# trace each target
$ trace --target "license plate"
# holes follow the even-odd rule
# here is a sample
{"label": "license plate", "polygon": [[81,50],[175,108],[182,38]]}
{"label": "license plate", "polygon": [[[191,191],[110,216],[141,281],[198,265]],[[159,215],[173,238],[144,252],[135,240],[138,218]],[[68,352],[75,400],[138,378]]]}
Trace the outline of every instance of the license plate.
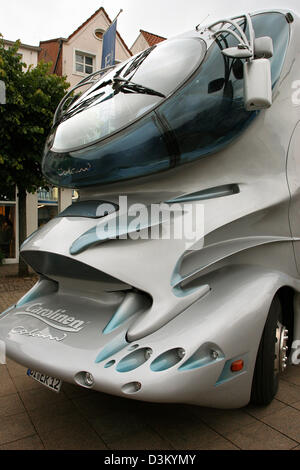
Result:
{"label": "license plate", "polygon": [[30,369],[27,370],[27,375],[40,383],[53,391],[58,393],[60,390],[62,385],[62,381],[60,379],[53,377],[47,375]]}

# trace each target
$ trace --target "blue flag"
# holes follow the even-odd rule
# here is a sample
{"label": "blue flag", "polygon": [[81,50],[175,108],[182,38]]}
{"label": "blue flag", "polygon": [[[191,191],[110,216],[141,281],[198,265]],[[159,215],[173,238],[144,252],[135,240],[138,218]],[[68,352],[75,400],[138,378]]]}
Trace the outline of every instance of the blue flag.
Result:
{"label": "blue flag", "polygon": [[103,36],[102,51],[102,60],[101,67],[102,69],[111,66],[115,64],[115,49],[116,41],[117,25],[117,21],[114,21],[104,34]]}

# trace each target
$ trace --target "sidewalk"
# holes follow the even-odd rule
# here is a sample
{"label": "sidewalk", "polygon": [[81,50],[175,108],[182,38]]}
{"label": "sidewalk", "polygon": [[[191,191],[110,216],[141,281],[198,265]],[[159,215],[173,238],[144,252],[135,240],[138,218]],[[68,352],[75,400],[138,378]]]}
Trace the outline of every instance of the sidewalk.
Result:
{"label": "sidewalk", "polygon": [[[65,383],[60,394],[49,391],[26,375],[26,369],[10,360],[6,365],[0,365],[0,449],[57,449],[164,450],[186,450],[275,449],[300,449],[300,368],[291,366],[282,378],[278,395],[270,406],[263,408],[249,406],[241,410],[226,411],[183,405],[165,405],[141,403],[87,390]],[[35,278],[21,279],[15,278],[13,268],[5,269],[0,268],[0,312],[18,300],[35,282]]]}
{"label": "sidewalk", "polygon": [[0,313],[6,309],[11,305],[17,302],[35,283],[38,278],[34,275],[30,275],[26,278],[18,278],[18,265],[14,264],[15,265],[0,265]]}

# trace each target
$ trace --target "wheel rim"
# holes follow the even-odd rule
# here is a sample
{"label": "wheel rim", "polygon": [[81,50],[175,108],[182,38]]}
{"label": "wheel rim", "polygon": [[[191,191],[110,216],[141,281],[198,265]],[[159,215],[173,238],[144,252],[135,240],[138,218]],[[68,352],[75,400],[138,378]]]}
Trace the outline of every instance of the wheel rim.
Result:
{"label": "wheel rim", "polygon": [[288,355],[287,357],[288,345],[287,347],[288,341],[288,331],[285,326],[284,327],[279,321],[277,324],[276,332],[275,355],[274,368],[276,373],[278,374],[285,371],[287,367]]}

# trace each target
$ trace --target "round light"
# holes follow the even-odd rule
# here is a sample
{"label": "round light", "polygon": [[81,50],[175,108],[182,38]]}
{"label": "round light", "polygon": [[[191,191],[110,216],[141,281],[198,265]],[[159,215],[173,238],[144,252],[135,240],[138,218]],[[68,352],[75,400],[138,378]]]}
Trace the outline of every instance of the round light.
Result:
{"label": "round light", "polygon": [[186,353],[184,349],[183,348],[179,348],[177,354],[178,352],[178,356],[180,359],[184,358]]}
{"label": "round light", "polygon": [[152,349],[148,348],[147,350],[146,348],[144,355],[145,355],[145,359],[148,360],[151,356],[153,352]]}
{"label": "round light", "polygon": [[93,386],[94,384],[94,379],[91,373],[86,372],[84,380],[86,385],[89,387]]}
{"label": "round light", "polygon": [[219,354],[218,351],[212,350],[211,353],[212,358],[215,360],[217,360],[219,358]]}

